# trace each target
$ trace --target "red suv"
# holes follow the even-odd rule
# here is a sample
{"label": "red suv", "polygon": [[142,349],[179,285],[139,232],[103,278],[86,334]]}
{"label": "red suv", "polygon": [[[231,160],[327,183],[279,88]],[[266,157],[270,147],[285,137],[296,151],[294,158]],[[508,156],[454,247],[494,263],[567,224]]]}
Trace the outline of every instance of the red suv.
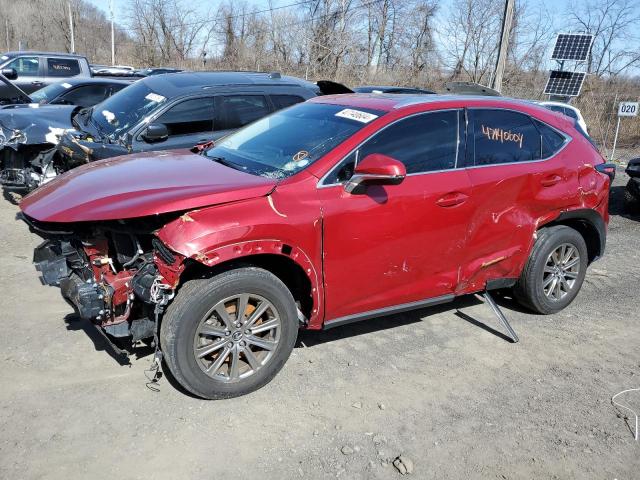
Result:
{"label": "red suv", "polygon": [[610,178],[602,157],[569,118],[527,102],[498,98],[356,94],[316,98],[263,118],[196,154],[176,151],[125,156],[84,165],[48,183],[22,200],[23,219],[46,240],[33,255],[45,283],[59,286],[80,317],[91,321],[110,337],[122,337],[132,342],[153,337],[174,377],[189,391],[206,399],[243,395],[268,383],[282,367],[295,344],[298,328],[317,330],[451,300],[457,296],[499,288],[513,288],[514,296],[534,312],[549,314],[565,308],[577,295],[589,264],[604,253]]}

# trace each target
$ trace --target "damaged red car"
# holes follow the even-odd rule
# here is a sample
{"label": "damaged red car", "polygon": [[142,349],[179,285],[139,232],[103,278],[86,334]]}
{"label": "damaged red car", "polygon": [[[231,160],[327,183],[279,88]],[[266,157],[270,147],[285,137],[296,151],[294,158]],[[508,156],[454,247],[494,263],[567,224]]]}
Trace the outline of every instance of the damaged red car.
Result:
{"label": "damaged red car", "polygon": [[528,102],[499,98],[353,94],[315,98],[268,116],[225,138],[198,154],[168,151],[119,157],[84,165],[44,185],[21,201],[22,217],[46,241],[35,250],[34,260],[45,284],[58,286],[81,318],[91,322],[109,336],[136,341],[153,337],[175,379],[187,390],[203,398],[224,398],[246,394],[266,384],[278,373],[292,351],[299,329],[321,330],[351,322],[449,301],[460,295],[512,287],[515,298],[534,312],[549,314],[565,308],[578,294],[589,264],[604,254],[611,169],[570,119]]}

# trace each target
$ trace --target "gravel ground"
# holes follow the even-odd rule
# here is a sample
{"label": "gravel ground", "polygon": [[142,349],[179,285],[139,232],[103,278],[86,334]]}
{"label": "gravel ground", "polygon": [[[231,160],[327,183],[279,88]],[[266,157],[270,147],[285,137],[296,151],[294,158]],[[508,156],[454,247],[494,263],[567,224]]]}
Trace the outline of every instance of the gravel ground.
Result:
{"label": "gravel ground", "polygon": [[[164,377],[157,393],[146,388],[145,371],[152,361],[148,351],[131,359],[131,366],[118,365],[96,333],[75,319],[55,288],[41,286],[29,260],[39,240],[14,218],[17,206],[0,200],[0,426],[0,475],[1,479],[86,478],[243,478],[284,479],[307,478],[384,479],[401,477],[392,460],[401,455],[413,478],[631,479],[640,477],[640,444],[634,442],[630,428],[610,404],[611,394],[640,385],[638,290],[640,251],[640,218],[622,214],[621,202],[624,174],[619,172],[613,192],[612,215],[606,257],[591,266],[581,293],[571,307],[553,316],[535,316],[522,311],[505,299],[499,300],[521,339],[517,345],[505,341],[489,308],[474,297],[461,298],[453,304],[360,323],[322,333],[303,333],[293,355],[274,381],[258,392],[242,398],[213,402],[201,401],[185,394]],[[626,398],[640,410],[640,395]]]}

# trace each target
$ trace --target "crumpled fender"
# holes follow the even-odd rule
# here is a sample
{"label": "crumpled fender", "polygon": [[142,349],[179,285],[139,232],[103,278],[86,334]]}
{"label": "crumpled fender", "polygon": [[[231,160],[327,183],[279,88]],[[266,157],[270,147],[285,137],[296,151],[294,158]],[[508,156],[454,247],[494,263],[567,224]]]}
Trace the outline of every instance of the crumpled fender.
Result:
{"label": "crumpled fender", "polygon": [[53,145],[57,144],[60,136],[64,130],[72,128],[71,117],[76,106],[60,105],[52,105],[48,106],[39,106],[35,108],[27,108],[5,109],[0,110],[0,148],[8,147],[16,149],[19,144],[39,145],[49,143]]}
{"label": "crumpled fender", "polygon": [[270,254],[286,256],[302,268],[309,279],[312,287],[313,307],[308,327],[312,329],[322,328],[324,293],[322,286],[321,217],[319,203],[316,209],[310,209],[310,202],[300,209],[300,203],[285,200],[286,196],[276,190],[271,195],[189,211],[156,232],[156,236],[168,247],[178,253],[208,266],[212,266],[251,255]]}
{"label": "crumpled fender", "polygon": [[100,141],[96,141],[89,133],[71,129],[64,132],[61,136],[56,148],[58,152],[67,163],[71,167],[93,161],[131,153],[128,149],[121,145],[117,144],[111,144]]}

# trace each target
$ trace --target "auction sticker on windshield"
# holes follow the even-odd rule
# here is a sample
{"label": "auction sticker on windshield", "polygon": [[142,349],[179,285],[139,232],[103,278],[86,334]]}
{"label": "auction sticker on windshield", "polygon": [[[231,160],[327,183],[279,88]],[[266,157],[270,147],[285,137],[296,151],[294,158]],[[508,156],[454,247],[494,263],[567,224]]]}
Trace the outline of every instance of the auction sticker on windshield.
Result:
{"label": "auction sticker on windshield", "polygon": [[65,83],[61,83],[61,87],[62,86],[66,89],[68,89],[72,87],[72,85],[66,82]]}
{"label": "auction sticker on windshield", "polygon": [[152,92],[148,94],[144,97],[148,100],[159,103],[165,100],[167,98],[163,96]]}
{"label": "auction sticker on windshield", "polygon": [[368,123],[374,120],[379,117],[377,115],[362,111],[351,109],[344,109],[334,114],[336,116],[353,120],[363,123]]}

